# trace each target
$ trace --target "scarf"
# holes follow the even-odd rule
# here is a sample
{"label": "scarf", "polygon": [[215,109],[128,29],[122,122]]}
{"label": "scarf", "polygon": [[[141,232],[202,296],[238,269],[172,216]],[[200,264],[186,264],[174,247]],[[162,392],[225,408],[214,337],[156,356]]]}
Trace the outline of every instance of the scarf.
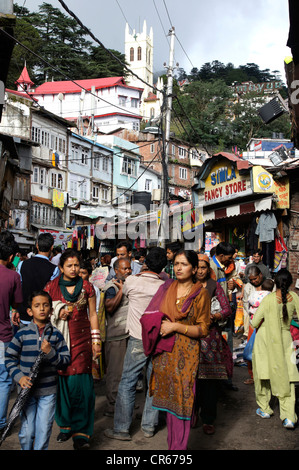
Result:
{"label": "scarf", "polygon": [[[83,280],[82,278],[78,276],[78,277],[70,281],[68,281],[64,280],[62,276],[60,276],[59,281],[59,286],[63,295],[64,299],[68,302],[72,302],[73,303],[77,301],[82,289],[83,285]],[[71,295],[66,288],[70,286],[76,286],[74,291]]]}
{"label": "scarf", "polygon": [[173,321],[179,320],[183,318],[187,317],[188,314],[192,305],[193,299],[200,293],[202,286],[201,282],[196,282],[193,286],[188,296],[184,301],[181,309],[179,310],[176,304],[178,280],[169,279],[160,287],[146,309],[145,314],[152,313],[162,312],[165,314]]}

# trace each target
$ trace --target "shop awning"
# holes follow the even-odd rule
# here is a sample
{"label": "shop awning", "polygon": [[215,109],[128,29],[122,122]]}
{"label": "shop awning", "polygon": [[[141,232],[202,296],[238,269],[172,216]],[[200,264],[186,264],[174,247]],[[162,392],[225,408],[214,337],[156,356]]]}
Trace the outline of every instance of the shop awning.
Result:
{"label": "shop awning", "polygon": [[241,202],[238,204],[233,205],[212,210],[213,211],[204,211],[203,216],[204,222],[211,220],[221,219],[223,218],[234,217],[240,215],[268,210],[272,208],[272,196],[271,196],[258,200],[253,201]]}

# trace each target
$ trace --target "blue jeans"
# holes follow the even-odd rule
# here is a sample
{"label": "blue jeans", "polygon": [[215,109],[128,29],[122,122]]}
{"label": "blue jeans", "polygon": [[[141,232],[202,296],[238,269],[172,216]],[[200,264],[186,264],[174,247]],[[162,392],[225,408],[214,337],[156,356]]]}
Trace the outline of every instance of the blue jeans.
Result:
{"label": "blue jeans", "polygon": [[[119,385],[115,406],[114,421],[114,432],[129,433],[129,429],[131,424],[135,404],[136,386],[139,375],[142,371],[143,367],[147,365],[147,380],[148,384],[152,369],[152,363],[150,357],[145,356],[142,341],[129,336],[129,338],[124,363],[122,375]],[[153,408],[152,407],[152,398],[149,397],[148,390],[142,416],[141,427],[144,431],[153,432],[158,423],[159,411]]]}
{"label": "blue jeans", "polygon": [[8,407],[12,385],[12,380],[7,371],[5,364],[5,350],[9,343],[4,343],[0,340],[0,429],[6,426],[6,420]]}
{"label": "blue jeans", "polygon": [[21,414],[21,428],[19,434],[19,439],[22,450],[47,450],[54,420],[56,404],[56,394],[53,394],[44,396],[30,397],[24,409]]}

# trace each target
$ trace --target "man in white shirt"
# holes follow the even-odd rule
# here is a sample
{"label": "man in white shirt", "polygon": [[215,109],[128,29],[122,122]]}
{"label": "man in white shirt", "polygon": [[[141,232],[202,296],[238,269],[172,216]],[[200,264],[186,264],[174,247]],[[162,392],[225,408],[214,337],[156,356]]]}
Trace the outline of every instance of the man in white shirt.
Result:
{"label": "man in white shirt", "polygon": [[[120,381],[115,405],[114,422],[114,428],[105,430],[104,433],[106,437],[122,440],[132,440],[129,431],[132,420],[135,400],[136,386],[139,375],[145,366],[147,366],[147,380],[149,381],[152,368],[151,358],[144,355],[142,336],[142,330],[140,320],[150,301],[164,281],[160,278],[159,273],[163,270],[167,263],[166,253],[164,249],[158,247],[151,249],[145,260],[146,269],[138,274],[127,278],[123,288],[123,294],[127,296],[129,300],[128,316],[127,321],[127,328],[129,332],[129,337],[121,381]],[[152,409],[152,399],[147,395],[142,417],[141,426],[145,437],[152,437],[158,422],[158,410]]]}

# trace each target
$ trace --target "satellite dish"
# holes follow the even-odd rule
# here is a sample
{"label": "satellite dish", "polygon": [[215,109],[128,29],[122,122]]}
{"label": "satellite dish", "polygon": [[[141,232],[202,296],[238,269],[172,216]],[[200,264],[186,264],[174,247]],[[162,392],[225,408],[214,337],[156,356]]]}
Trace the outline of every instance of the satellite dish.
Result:
{"label": "satellite dish", "polygon": [[61,102],[62,101],[64,97],[63,94],[64,93],[60,93],[58,94],[58,98]]}

